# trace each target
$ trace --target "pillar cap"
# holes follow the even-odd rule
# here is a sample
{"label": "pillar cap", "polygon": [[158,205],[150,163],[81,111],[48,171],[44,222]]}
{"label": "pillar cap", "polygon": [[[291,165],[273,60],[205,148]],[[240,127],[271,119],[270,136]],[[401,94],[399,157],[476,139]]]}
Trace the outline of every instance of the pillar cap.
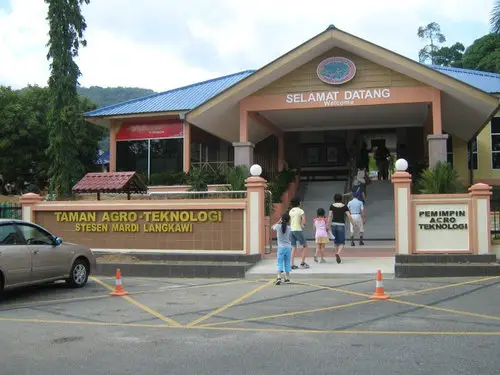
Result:
{"label": "pillar cap", "polygon": [[427,140],[446,140],[450,137],[449,136],[448,134],[430,134],[428,135],[427,136]]}
{"label": "pillar cap", "polygon": [[259,187],[266,188],[267,184],[267,181],[263,178],[259,176],[251,176],[245,180],[245,187],[250,188],[257,188]]}
{"label": "pillar cap", "polygon": [[411,174],[405,171],[397,171],[391,176],[391,180],[394,184],[399,183],[410,183],[412,182],[412,178]]}
{"label": "pillar cap", "polygon": [[490,196],[492,193],[492,187],[486,184],[482,183],[477,183],[473,185],[469,188],[469,190],[470,194],[474,196]]}
{"label": "pillar cap", "polygon": [[20,198],[20,203],[23,204],[34,204],[39,202],[43,200],[43,199],[39,194],[33,193],[25,193],[27,194],[23,194]]}

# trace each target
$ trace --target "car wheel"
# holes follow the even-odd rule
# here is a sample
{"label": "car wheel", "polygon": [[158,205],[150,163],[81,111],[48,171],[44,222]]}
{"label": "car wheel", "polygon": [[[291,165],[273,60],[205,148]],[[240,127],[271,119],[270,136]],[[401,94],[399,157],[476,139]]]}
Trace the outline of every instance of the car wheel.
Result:
{"label": "car wheel", "polygon": [[66,280],[70,286],[76,288],[80,288],[86,285],[89,275],[89,268],[88,262],[82,259],[77,259],[74,263],[71,269],[70,278]]}

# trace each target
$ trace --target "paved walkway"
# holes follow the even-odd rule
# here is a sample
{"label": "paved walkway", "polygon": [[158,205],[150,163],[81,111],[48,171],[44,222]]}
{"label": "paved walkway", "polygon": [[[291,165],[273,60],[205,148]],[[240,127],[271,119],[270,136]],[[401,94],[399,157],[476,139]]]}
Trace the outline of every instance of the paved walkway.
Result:
{"label": "paved walkway", "polygon": [[[334,257],[326,258],[327,263],[322,264],[314,262],[311,256],[307,259],[310,269],[297,269],[292,271],[292,277],[306,277],[312,275],[316,276],[321,275],[327,277],[342,277],[358,275],[371,275],[375,276],[377,270],[380,269],[385,277],[394,277],[394,268],[395,262],[394,257],[352,257],[342,256],[342,264],[337,264]],[[276,275],[276,260],[272,258],[264,258],[246,273],[248,276],[257,275]],[[300,259],[296,258],[296,265],[300,265]]]}

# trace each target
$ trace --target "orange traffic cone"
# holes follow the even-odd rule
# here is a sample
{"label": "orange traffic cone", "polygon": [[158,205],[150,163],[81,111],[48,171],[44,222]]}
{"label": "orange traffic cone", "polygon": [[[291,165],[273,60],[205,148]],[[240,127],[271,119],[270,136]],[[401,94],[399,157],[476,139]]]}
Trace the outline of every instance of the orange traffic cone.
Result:
{"label": "orange traffic cone", "polygon": [[376,280],[376,284],[375,293],[369,298],[372,299],[385,300],[390,298],[390,296],[386,294],[384,289],[383,282],[382,274],[381,269],[377,270]]}
{"label": "orange traffic cone", "polygon": [[122,284],[121,273],[120,269],[117,269],[116,272],[116,278],[115,289],[109,294],[112,296],[121,296],[128,295],[128,292],[123,289]]}

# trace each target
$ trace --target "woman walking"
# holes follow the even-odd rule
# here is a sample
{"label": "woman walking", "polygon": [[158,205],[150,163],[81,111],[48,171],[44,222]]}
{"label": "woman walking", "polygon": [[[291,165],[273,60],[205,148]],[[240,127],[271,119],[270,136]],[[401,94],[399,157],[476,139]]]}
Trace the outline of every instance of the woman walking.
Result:
{"label": "woman walking", "polygon": [[290,283],[291,261],[291,237],[290,216],[288,213],[284,213],[281,217],[280,221],[274,225],[272,229],[277,232],[277,244],[278,248],[277,253],[277,278],[275,284],[280,285],[282,281],[282,275],[285,271],[285,278],[284,283]]}
{"label": "woman walking", "polygon": [[341,194],[335,194],[334,199],[334,203],[330,206],[328,222],[330,223],[331,227],[331,231],[334,237],[334,247],[336,259],[337,263],[341,263],[340,255],[344,248],[345,244],[345,223],[347,218],[351,223],[351,216],[349,210],[347,206],[343,204],[342,199],[343,198]]}

